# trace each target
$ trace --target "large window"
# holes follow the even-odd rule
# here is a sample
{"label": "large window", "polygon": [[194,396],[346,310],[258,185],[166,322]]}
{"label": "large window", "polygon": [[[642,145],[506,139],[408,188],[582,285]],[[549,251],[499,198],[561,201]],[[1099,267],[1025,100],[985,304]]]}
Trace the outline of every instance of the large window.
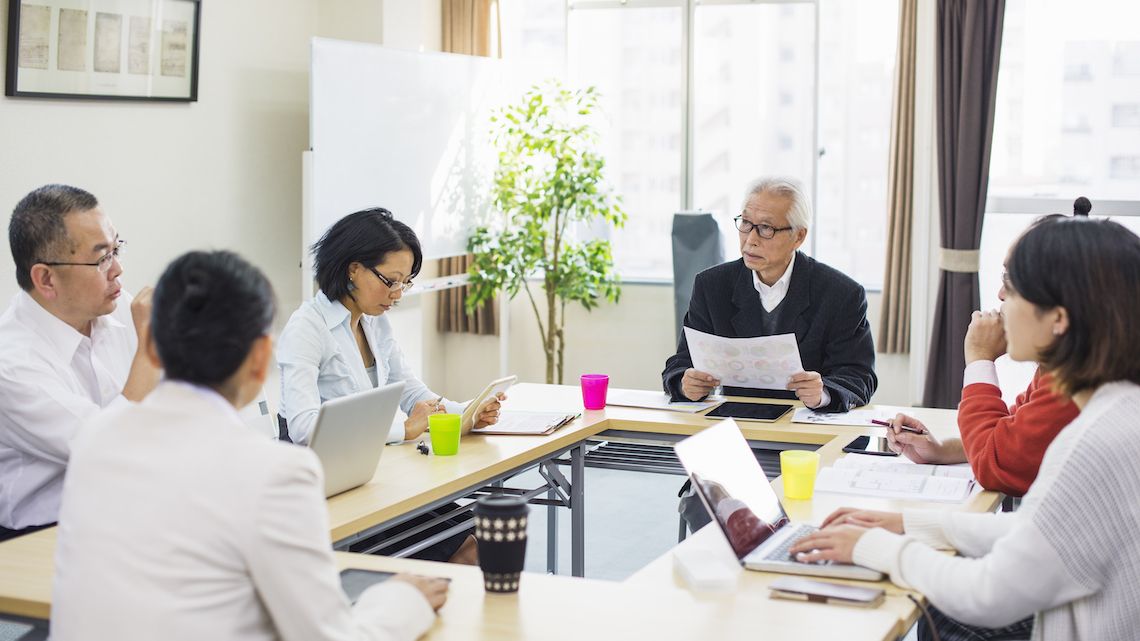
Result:
{"label": "large window", "polygon": [[819,146],[816,191],[815,249],[817,257],[873,289],[881,287],[885,266],[889,151],[898,21],[898,0],[820,0]]}
{"label": "large window", "polygon": [[817,214],[804,249],[874,289],[882,283],[889,136],[898,0],[794,0],[762,3],[709,0],[646,0],[608,1],[502,0],[504,56],[533,66],[544,60],[548,69],[556,67],[559,48],[565,52],[564,73],[575,85],[597,85],[603,97],[603,137],[610,181],[623,199],[631,219],[614,237],[617,265],[624,279],[670,279],[671,271],[670,219],[675,211],[699,209],[715,212],[724,230],[728,256],[738,255],[738,239],[729,221],[739,210],[746,184],[764,174],[798,177],[812,193]]}
{"label": "large window", "polygon": [[694,37],[692,144],[693,207],[714,212],[722,223],[728,256],[739,256],[737,231],[727,221],[740,212],[746,184],[763,174],[794,175],[810,190],[814,171],[814,142],[815,8],[812,4],[700,5],[695,10]]}
{"label": "large window", "polygon": [[[979,275],[983,308],[997,308],[1002,264],[1010,243],[1039,215],[1052,212],[1071,213],[1074,198],[1086,195],[1093,203],[1093,214],[1108,214],[1130,229],[1140,232],[1140,111],[1140,5],[1109,0],[1086,0],[1077,4],[1066,0],[1008,0],[1005,14],[992,151],[988,207],[984,218]],[[1002,358],[998,364],[1005,395],[1010,398],[1032,375],[1033,365],[1020,367]]]}
{"label": "large window", "polygon": [[1057,198],[1071,200],[1078,195],[1107,200],[1140,200],[1140,183],[1134,170],[1140,150],[1140,5],[1112,0],[1088,0],[1077,3],[1066,0],[1008,0],[1005,15],[991,163],[990,196],[1002,198]]}
{"label": "large window", "polygon": [[567,65],[570,82],[578,86],[595,85],[601,94],[603,109],[600,138],[609,176],[629,215],[627,223],[613,238],[615,259],[623,279],[671,276],[670,232],[671,218],[682,202],[682,113],[684,89],[682,71],[683,57],[678,37],[683,15],[680,7],[636,7],[625,10],[575,9],[569,13]]}

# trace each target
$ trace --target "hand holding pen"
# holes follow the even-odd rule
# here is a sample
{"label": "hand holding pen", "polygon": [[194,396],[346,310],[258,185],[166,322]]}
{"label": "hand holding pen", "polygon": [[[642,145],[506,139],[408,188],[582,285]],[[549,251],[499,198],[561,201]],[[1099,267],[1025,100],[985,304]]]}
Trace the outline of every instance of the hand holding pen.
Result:
{"label": "hand holding pen", "polygon": [[952,459],[948,450],[938,438],[931,434],[924,424],[916,418],[901,413],[888,422],[875,420],[872,422],[888,427],[887,433],[888,445],[891,450],[899,453],[916,463],[927,463],[934,464],[960,462]]}
{"label": "hand holding pen", "polygon": [[433,400],[425,400],[415,403],[404,424],[405,430],[404,440],[410,440],[415,439],[427,431],[429,423],[428,418],[429,416],[446,410],[443,403],[443,397]]}
{"label": "hand holding pen", "polygon": [[[918,434],[922,434],[926,433],[925,427],[915,419],[899,413],[896,418],[890,421],[885,421],[877,419],[871,419],[870,423],[890,428],[897,434],[899,430]],[[900,419],[908,419],[915,424],[913,425],[905,423]]]}

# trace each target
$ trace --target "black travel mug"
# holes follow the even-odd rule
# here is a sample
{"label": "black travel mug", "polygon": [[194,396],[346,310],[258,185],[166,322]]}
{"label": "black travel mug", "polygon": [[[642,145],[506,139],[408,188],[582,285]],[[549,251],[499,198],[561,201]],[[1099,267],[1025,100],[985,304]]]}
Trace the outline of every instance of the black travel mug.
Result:
{"label": "black travel mug", "polygon": [[518,591],[520,575],[524,566],[527,538],[527,526],[529,507],[523,499],[508,495],[493,495],[480,498],[474,508],[475,532],[478,548],[479,563],[484,575],[485,590],[489,592],[506,593]]}

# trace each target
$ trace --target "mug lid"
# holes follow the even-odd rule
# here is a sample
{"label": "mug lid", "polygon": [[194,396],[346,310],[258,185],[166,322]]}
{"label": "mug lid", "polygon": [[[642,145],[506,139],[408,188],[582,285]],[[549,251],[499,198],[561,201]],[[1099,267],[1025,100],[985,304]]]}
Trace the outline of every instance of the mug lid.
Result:
{"label": "mug lid", "polygon": [[529,509],[527,503],[521,497],[503,494],[480,497],[477,501],[475,511],[485,514],[518,514],[520,510],[525,511]]}

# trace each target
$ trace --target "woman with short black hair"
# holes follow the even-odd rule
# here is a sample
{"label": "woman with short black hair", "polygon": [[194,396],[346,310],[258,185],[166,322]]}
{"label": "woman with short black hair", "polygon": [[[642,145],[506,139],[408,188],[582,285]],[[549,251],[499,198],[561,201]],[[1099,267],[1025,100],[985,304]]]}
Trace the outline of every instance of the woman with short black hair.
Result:
{"label": "woman with short black hair", "polygon": [[[1140,628],[1140,548],[1132,540],[1140,525],[1140,444],[1136,427],[1140,409],[1140,340],[1134,324],[1140,313],[1140,237],[1115,222],[1078,217],[1050,217],[1035,224],[1020,237],[1009,254],[1002,312],[1010,357],[1018,361],[1035,361],[1054,378],[1057,392],[1071,398],[1082,412],[1056,436],[1046,452],[1038,475],[1016,513],[978,514],[942,511],[909,511],[902,514],[842,509],[827,518],[824,529],[801,540],[792,549],[804,561],[853,562],[889,573],[895,583],[923,592],[938,609],[963,623],[991,627],[1007,625],[1034,614],[1033,639],[1131,640]],[[954,547],[962,556],[943,555],[936,547]]]}
{"label": "woman with short black hair", "polygon": [[[400,406],[409,419],[391,425],[388,438],[390,443],[417,438],[426,430],[428,415],[438,412],[462,413],[465,405],[445,399],[431,390],[414,375],[404,358],[385,313],[395,306],[420,272],[423,258],[420,244],[413,230],[382,207],[352,213],[333,224],[313,247],[315,276],[321,291],[295,311],[280,336],[277,357],[281,374],[281,414],[282,435],[299,444],[307,444],[322,402],[397,381],[405,381]],[[500,403],[491,402],[476,422],[478,426],[496,422]]]}
{"label": "woman with short black hair", "polygon": [[352,607],[343,593],[328,540],[329,528],[320,462],[310,450],[269,440],[247,428],[236,410],[258,397],[272,363],[271,327],[276,304],[269,283],[258,269],[230,252],[191,252],[175,260],[164,272],[154,292],[148,358],[165,371],[165,380],[143,401],[106,412],[85,427],[75,440],[64,488],[53,588],[51,630],[53,639],[187,640],[192,639],[354,639],[409,641],[427,630],[447,596],[444,580],[402,576],[369,588]]}

